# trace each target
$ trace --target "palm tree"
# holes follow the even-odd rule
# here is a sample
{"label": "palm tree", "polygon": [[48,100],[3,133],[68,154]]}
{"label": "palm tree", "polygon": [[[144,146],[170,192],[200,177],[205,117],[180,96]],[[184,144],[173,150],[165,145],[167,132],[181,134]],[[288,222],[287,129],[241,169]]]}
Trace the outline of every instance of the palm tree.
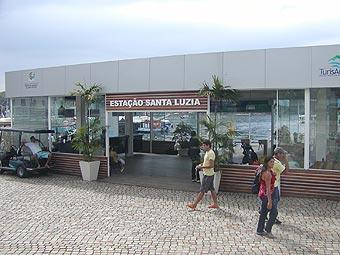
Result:
{"label": "palm tree", "polygon": [[[216,155],[216,167],[221,161],[221,163],[226,160],[224,154],[228,155],[233,151],[233,147],[229,140],[231,136],[235,135],[235,131],[224,133],[219,132],[218,129],[226,125],[221,122],[217,123],[217,111],[219,106],[221,108],[223,101],[231,102],[237,102],[239,97],[239,91],[228,86],[223,85],[222,83],[216,75],[212,75],[213,83],[212,88],[205,80],[202,85],[198,93],[198,94],[210,97],[214,102],[214,118],[207,116],[207,119],[200,122],[207,130],[209,139],[211,141],[213,149]],[[221,150],[222,156],[218,154],[219,149],[223,149]],[[229,153],[224,153],[226,149]]]}
{"label": "palm tree", "polygon": [[239,95],[239,91],[235,89],[231,89],[231,88],[232,87],[223,85],[219,79],[216,75],[212,75],[213,80],[213,84],[211,88],[209,84],[205,81],[203,83],[198,93],[199,95],[208,96],[214,101],[215,101],[215,107],[214,111],[215,117],[216,119],[218,105],[219,106],[221,107],[223,101],[231,102],[235,102],[238,101]]}
{"label": "palm tree", "polygon": [[77,131],[74,138],[72,140],[72,145],[74,149],[79,150],[83,154],[86,161],[92,161],[94,153],[100,146],[100,139],[98,135],[103,129],[103,127],[99,127],[100,121],[96,119],[91,120],[90,115],[90,107],[97,99],[97,95],[102,89],[101,85],[97,84],[93,84],[88,87],[78,82],[79,83],[74,84],[79,87],[69,94],[72,96],[79,96],[84,102],[85,107],[86,111],[85,116],[85,126],[80,127]]}
{"label": "palm tree", "polygon": [[90,109],[90,105],[94,103],[96,101],[97,97],[97,93],[99,93],[100,92],[102,88],[100,84],[94,84],[88,87],[79,82],[75,84],[79,88],[70,93],[73,96],[80,96],[84,101],[85,105],[85,109],[87,109],[87,112],[85,117],[87,118],[89,117]]}

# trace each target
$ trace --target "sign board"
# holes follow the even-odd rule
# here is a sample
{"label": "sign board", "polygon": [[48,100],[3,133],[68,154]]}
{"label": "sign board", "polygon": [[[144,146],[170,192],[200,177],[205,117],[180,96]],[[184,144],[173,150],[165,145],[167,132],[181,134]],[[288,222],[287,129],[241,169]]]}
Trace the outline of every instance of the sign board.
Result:
{"label": "sign board", "polygon": [[106,111],[125,112],[136,112],[140,111],[157,112],[182,111],[187,112],[189,111],[194,112],[206,112],[208,109],[208,98],[205,96],[201,96],[197,94],[197,91],[191,91],[187,92],[169,92],[132,94],[106,94]]}

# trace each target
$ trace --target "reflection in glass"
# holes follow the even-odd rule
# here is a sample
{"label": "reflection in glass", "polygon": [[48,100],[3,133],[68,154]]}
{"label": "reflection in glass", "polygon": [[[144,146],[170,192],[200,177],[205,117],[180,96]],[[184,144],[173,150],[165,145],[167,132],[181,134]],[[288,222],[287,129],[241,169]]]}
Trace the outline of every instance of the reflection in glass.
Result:
{"label": "reflection in glass", "polygon": [[311,89],[311,108],[310,131],[310,168],[319,169],[327,169],[340,170],[340,122],[339,124],[340,116],[339,112],[340,106],[340,88],[332,88],[328,89]]}
{"label": "reflection in glass", "polygon": [[65,152],[70,152],[68,153],[76,152],[72,148],[71,143],[71,139],[72,135],[76,132],[76,97],[51,97],[51,127],[55,132],[53,136],[52,145],[52,151]]}
{"label": "reflection in glass", "polygon": [[275,116],[274,118],[275,124],[274,124],[278,142],[277,146],[283,147],[289,154],[289,162],[290,168],[303,168],[304,164],[304,130],[305,126],[304,119],[304,90],[278,90],[278,102],[276,105],[279,107],[274,111]]}

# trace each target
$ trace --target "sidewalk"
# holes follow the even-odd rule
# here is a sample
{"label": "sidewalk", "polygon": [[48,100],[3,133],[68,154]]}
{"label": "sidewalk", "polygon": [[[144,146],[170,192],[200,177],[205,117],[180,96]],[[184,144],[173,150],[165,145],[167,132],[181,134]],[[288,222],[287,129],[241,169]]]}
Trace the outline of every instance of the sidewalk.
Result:
{"label": "sidewalk", "polygon": [[274,240],[254,235],[258,218],[256,198],[250,194],[228,193],[223,192],[218,195],[221,209],[208,209],[210,197],[206,196],[196,211],[191,211],[186,208],[186,204],[193,201],[197,192],[114,184],[100,181],[90,182],[82,181],[80,177],[53,174],[21,179],[10,173],[0,174],[0,189],[1,193],[0,206],[0,254],[59,254],[63,255],[86,254],[227,254],[340,254],[340,203],[333,201],[283,197],[279,207],[279,217],[283,222],[281,226],[274,225],[273,233],[278,238]]}

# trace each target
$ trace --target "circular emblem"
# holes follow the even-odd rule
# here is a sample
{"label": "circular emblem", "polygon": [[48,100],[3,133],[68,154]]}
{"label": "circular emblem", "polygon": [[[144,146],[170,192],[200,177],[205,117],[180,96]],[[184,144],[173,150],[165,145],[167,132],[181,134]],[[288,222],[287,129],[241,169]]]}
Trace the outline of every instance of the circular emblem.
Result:
{"label": "circular emblem", "polygon": [[35,73],[34,72],[30,72],[28,76],[29,81],[34,81],[35,79]]}

